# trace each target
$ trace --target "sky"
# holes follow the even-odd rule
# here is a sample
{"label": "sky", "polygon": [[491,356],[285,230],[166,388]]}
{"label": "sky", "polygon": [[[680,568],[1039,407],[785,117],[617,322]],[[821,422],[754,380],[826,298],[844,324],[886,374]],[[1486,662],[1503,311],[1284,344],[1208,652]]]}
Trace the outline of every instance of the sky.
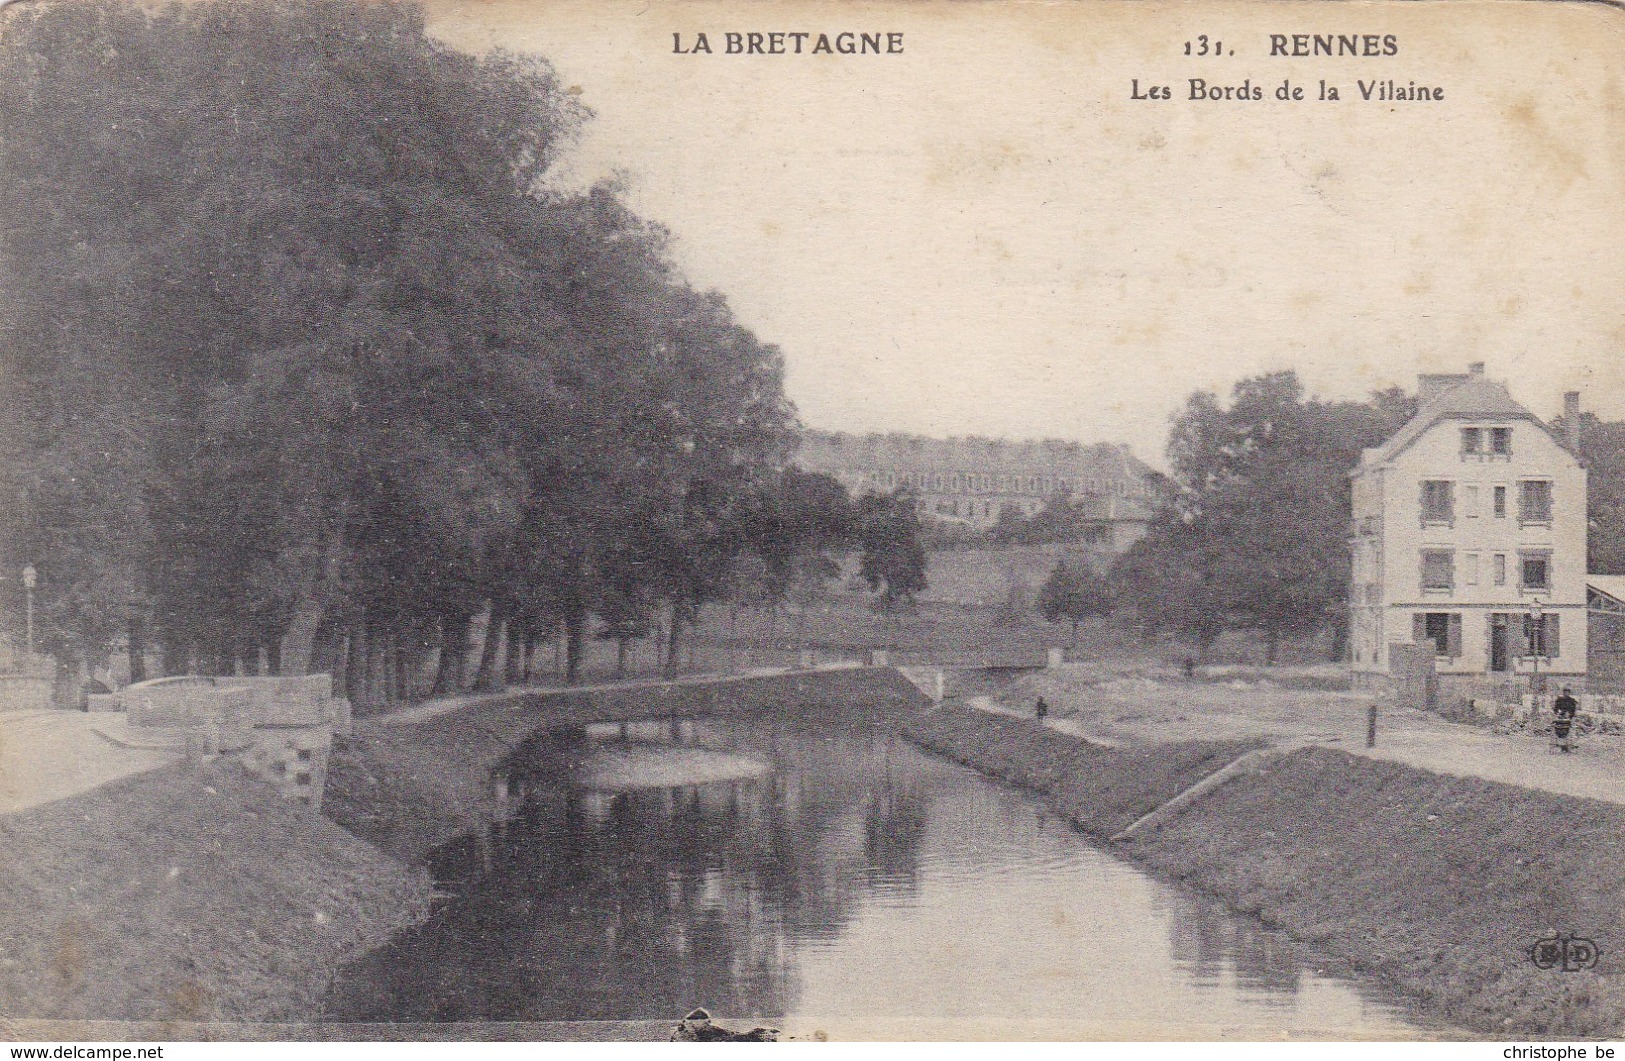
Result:
{"label": "sky", "polygon": [[[1625,46],[1625,13],[1602,5],[1510,2],[1282,4],[1103,2],[714,3],[709,0],[430,0],[430,30],[474,52],[495,46],[545,55],[594,115],[567,164],[566,180],[621,174],[637,209],[672,229],[679,264],[695,283],[725,292],[743,322],[785,352],[788,393],[811,428],[1119,441],[1160,466],[1169,418],[1193,389],[1228,391],[1239,377],[1292,367],[1312,394],[1339,399],[1480,360],[1540,417],[1556,415],[1569,388],[1604,418],[1625,418],[1625,309],[1625,90],[1608,60]],[[728,31],[902,32],[902,55],[724,55],[722,34]],[[1270,55],[1270,34],[1393,34],[1397,55],[1294,58]],[[1362,101],[1356,80],[1442,87],[1445,99],[1426,103]],[[1261,88],[1263,100],[1189,100],[1190,79]],[[1223,57],[1182,55],[1200,33],[1224,43]],[[673,32],[689,45],[704,30],[713,54],[674,54]],[[1134,84],[1169,86],[1171,100],[1133,100]],[[1274,99],[1283,79],[1306,90],[1303,102]],[[1316,100],[1321,79],[1342,90],[1337,103]]]}

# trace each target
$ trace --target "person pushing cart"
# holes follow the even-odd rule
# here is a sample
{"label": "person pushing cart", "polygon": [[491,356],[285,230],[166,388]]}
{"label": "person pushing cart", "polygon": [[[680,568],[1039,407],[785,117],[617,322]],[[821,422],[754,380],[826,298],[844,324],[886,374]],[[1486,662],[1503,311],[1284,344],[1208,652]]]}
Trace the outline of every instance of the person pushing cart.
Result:
{"label": "person pushing cart", "polygon": [[1564,687],[1560,695],[1553,703],[1553,725],[1554,743],[1562,752],[1567,753],[1573,751],[1573,743],[1572,739],[1576,715],[1578,710],[1578,702],[1568,687]]}

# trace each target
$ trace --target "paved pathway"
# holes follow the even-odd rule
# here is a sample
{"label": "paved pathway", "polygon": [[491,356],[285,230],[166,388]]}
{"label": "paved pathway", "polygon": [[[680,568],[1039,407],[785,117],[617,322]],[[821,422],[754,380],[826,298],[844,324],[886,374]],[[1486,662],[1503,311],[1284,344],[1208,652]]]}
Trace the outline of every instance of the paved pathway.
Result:
{"label": "paved pathway", "polygon": [[570,686],[546,686],[514,687],[504,691],[443,698],[368,717],[366,721],[392,725],[422,723],[481,704],[509,699],[522,694],[549,695],[604,691],[614,691],[667,686],[727,684],[757,678],[796,673],[808,674],[820,671],[852,669],[859,665],[848,663],[822,664],[814,670],[783,667],[754,669],[738,673],[689,675],[673,679],[639,679]]}
{"label": "paved pathway", "polygon": [[[1094,731],[1081,719],[1050,716],[1042,721],[1046,727],[1104,747],[1119,747],[1122,742],[1116,739]],[[967,705],[983,711],[1032,720],[1034,716],[1031,712],[1023,711],[1008,706],[988,696],[973,696],[964,701]]]}
{"label": "paved pathway", "polygon": [[[1320,694],[1275,690],[1269,702],[1253,706],[1243,702],[1204,704],[1201,696],[1179,697],[1176,688],[1167,694],[1180,705],[1176,716],[1163,709],[1136,714],[1107,703],[1092,704],[1086,699],[1066,706],[1065,717],[1050,716],[1047,726],[1100,744],[1143,744],[1192,739],[1258,737],[1280,746],[1322,745],[1373,758],[1400,762],[1442,774],[1480,778],[1513,785],[1625,804],[1625,737],[1595,735],[1578,738],[1572,755],[1553,750],[1548,736],[1498,734],[1488,729],[1453,723],[1422,711],[1386,708],[1379,717],[1377,747],[1364,747],[1369,699],[1349,694]],[[987,696],[964,700],[969,706],[1030,719],[1032,711],[1013,709]]]}
{"label": "paved pathway", "polygon": [[182,756],[176,752],[121,748],[104,738],[93,729],[94,714],[54,710],[0,712],[0,814],[11,813],[94,789],[115,780],[177,762]]}
{"label": "paved pathway", "polygon": [[1575,752],[1569,755],[1552,749],[1549,737],[1495,734],[1466,726],[1452,726],[1446,731],[1380,731],[1377,748],[1348,747],[1344,750],[1369,757],[1397,761],[1445,774],[1476,777],[1531,788],[1625,804],[1625,764],[1620,761],[1625,748],[1620,737],[1585,737],[1577,739]]}

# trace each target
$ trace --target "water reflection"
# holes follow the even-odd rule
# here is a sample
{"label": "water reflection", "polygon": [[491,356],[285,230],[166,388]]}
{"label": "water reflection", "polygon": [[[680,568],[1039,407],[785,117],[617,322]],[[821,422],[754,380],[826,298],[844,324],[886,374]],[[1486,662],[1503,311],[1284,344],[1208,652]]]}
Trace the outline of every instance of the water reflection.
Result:
{"label": "water reflection", "polygon": [[[1400,1011],[1351,984],[1307,969],[1301,953],[1261,927],[1161,883],[1092,847],[1028,799],[879,732],[769,723],[700,721],[622,732],[618,726],[556,732],[528,747],[494,782],[492,828],[437,852],[431,867],[440,886],[454,894],[426,924],[349,968],[330,999],[329,1016],[349,1020],[670,1020],[701,1004],[717,1014],[837,1030],[852,1018],[1058,1020],[1110,1034],[1179,1022],[1187,1035],[1271,1033],[1404,1034],[1412,1027]],[[623,741],[725,753],[772,766],[764,776],[655,788],[595,792],[571,783],[597,755]]]}

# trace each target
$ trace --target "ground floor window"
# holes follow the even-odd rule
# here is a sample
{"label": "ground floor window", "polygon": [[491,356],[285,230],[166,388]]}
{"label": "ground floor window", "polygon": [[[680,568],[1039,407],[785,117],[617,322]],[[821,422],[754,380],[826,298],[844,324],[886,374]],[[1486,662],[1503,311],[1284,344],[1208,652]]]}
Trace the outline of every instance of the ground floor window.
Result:
{"label": "ground floor window", "polygon": [[1522,618],[1524,631],[1524,654],[1528,656],[1553,657],[1560,655],[1560,617],[1554,614],[1544,614],[1538,619],[1526,613]]}
{"label": "ground floor window", "polygon": [[1546,613],[1538,619],[1525,612],[1490,613],[1488,620],[1489,670],[1493,672],[1508,672],[1514,670],[1517,660],[1526,660],[1536,656],[1549,660],[1561,654],[1561,621],[1559,615]]}
{"label": "ground floor window", "polygon": [[1415,613],[1413,621],[1413,641],[1432,641],[1435,647],[1435,654],[1441,657],[1456,658],[1461,655],[1462,633],[1462,617],[1460,613],[1435,612]]}

